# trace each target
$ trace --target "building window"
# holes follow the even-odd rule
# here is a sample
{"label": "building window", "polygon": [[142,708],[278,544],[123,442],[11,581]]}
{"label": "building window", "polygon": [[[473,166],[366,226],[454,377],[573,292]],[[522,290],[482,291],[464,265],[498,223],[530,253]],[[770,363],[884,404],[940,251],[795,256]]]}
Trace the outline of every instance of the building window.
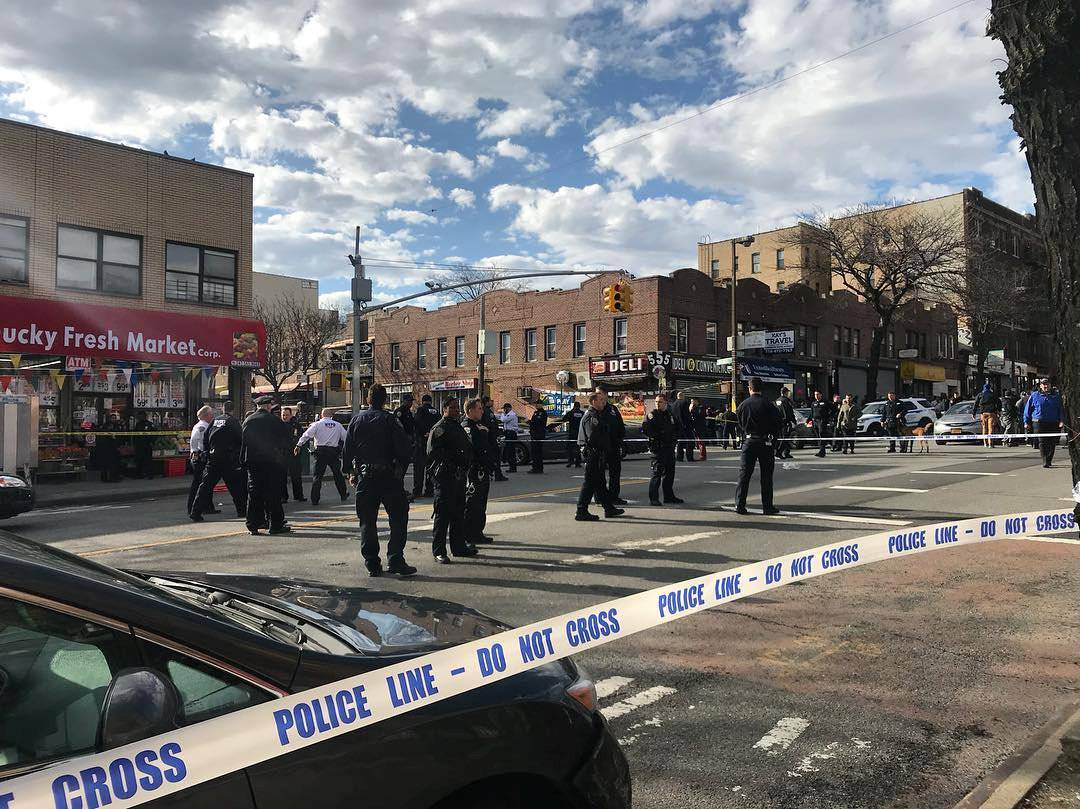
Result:
{"label": "building window", "polygon": [[776,249],[776,270],[781,271],[785,269],[785,253],[784,249]]}
{"label": "building window", "polygon": [[780,280],[777,284],[777,291],[782,292],[786,291],[786,282]]}
{"label": "building window", "polygon": [[447,338],[438,338],[437,343],[437,362],[438,368],[447,368]]}
{"label": "building window", "polygon": [[401,370],[400,345],[399,343],[390,343],[390,363],[392,372],[397,372]]}
{"label": "building window", "polygon": [[715,259],[710,260],[710,275],[712,279],[717,279],[719,276],[719,260]]}
{"label": "building window", "polygon": [[535,328],[525,330],[525,361],[530,362],[536,361],[537,353],[537,332]]}
{"label": "building window", "polygon": [[0,281],[23,283],[28,282],[28,220],[21,218],[6,216],[0,216]]}
{"label": "building window", "polygon": [[545,335],[545,347],[544,356],[545,360],[551,360],[555,359],[556,353],[556,347],[557,334],[555,326],[547,326],[544,331]]}
{"label": "building window", "polygon": [[141,294],[141,238],[70,226],[58,226],[56,284],[58,288],[84,290],[136,297]]}
{"label": "building window", "polygon": [[669,350],[679,352],[686,353],[688,349],[688,319],[671,316],[669,319]]}
{"label": "building window", "polygon": [[426,341],[417,341],[417,353],[416,366],[418,370],[423,370],[427,368],[426,357]]}
{"label": "building window", "polygon": [[579,357],[584,356],[586,352],[586,323],[575,323],[573,329],[574,336],[573,345],[573,357]]}
{"label": "building window", "polygon": [[805,357],[812,358],[817,357],[818,328],[814,326],[798,325],[796,328],[796,349],[799,354]]}
{"label": "building window", "polygon": [[716,356],[718,352],[718,327],[716,321],[706,321],[705,330],[705,342],[706,346],[705,353],[711,356]]}
{"label": "building window", "polygon": [[229,306],[235,306],[236,266],[237,258],[235,252],[173,242],[166,242],[166,264],[165,297],[170,300],[198,302]]}
{"label": "building window", "polygon": [[502,331],[499,336],[499,364],[508,364],[510,361],[510,354],[511,336],[509,331]]}
{"label": "building window", "polygon": [[834,326],[833,333],[833,352],[834,356],[842,356],[841,330],[839,326]]}
{"label": "building window", "polygon": [[761,272],[760,259],[760,253],[754,252],[751,256],[751,263],[752,261],[751,270],[751,274],[758,274]]}
{"label": "building window", "polygon": [[627,318],[618,318],[613,321],[613,353],[618,354],[626,353],[628,342],[628,322]]}
{"label": "building window", "polygon": [[927,334],[913,331],[906,331],[906,347],[917,349],[919,358],[923,359],[927,358]]}
{"label": "building window", "polygon": [[891,357],[895,356],[895,333],[892,331],[888,331],[885,336],[885,349],[884,353],[886,357]]}
{"label": "building window", "polygon": [[465,336],[459,336],[455,338],[455,367],[464,367],[465,363]]}
{"label": "building window", "polygon": [[851,334],[851,351],[850,356],[857,358],[860,356],[860,346],[861,330],[857,329],[852,329]]}
{"label": "building window", "polygon": [[948,359],[955,359],[956,339],[954,334],[947,332],[942,332],[938,334],[938,353],[940,357]]}

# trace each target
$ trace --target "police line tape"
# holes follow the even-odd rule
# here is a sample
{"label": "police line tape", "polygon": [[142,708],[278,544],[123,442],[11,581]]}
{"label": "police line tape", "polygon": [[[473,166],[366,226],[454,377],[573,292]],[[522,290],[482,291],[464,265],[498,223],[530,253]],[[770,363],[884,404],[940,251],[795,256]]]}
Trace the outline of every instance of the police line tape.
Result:
{"label": "police line tape", "polygon": [[[884,434],[878,436],[833,434],[820,436],[815,434],[800,436],[777,437],[772,440],[779,442],[862,441],[884,442],[889,441],[903,441],[936,440],[947,439],[951,441],[968,441],[994,439],[1027,441],[1042,438],[1060,438],[1069,436],[1065,431],[1054,433],[994,433],[990,434],[970,433],[959,434],[945,433],[930,433],[920,436],[906,434],[895,436]],[[713,447],[717,442],[742,441],[746,435],[710,438],[677,438],[677,443],[697,444],[701,442]],[[526,438],[510,439],[510,443],[546,443],[567,444],[574,440],[569,437],[563,438],[528,439]],[[651,439],[643,437],[623,438],[623,443],[636,443],[647,442]]]}
{"label": "police line tape", "polygon": [[1021,539],[1076,529],[1073,511],[1058,510],[956,520],[868,535],[733,568],[630,595],[331,683],[114,749],[61,762],[0,784],[0,809],[93,809],[107,805],[116,809],[138,805],[343,734],[357,730],[630,635],[777,587],[881,560],[1002,539]]}

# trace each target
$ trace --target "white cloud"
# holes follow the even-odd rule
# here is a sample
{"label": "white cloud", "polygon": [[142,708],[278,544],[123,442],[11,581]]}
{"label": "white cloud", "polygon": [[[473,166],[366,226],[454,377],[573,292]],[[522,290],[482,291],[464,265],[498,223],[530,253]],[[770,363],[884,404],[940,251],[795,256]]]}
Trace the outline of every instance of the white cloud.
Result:
{"label": "white cloud", "polygon": [[527,147],[514,143],[508,139],[502,139],[495,144],[494,150],[498,155],[519,161],[523,161],[528,157],[530,153]]}
{"label": "white cloud", "polygon": [[475,192],[462,188],[454,188],[447,194],[451,201],[461,208],[470,208],[474,206],[475,202]]}
{"label": "white cloud", "polygon": [[438,220],[428,213],[414,210],[404,210],[395,208],[384,212],[383,215],[385,219],[392,221],[398,221],[413,225],[436,223]]}
{"label": "white cloud", "polygon": [[637,26],[651,29],[666,25],[679,20],[698,20],[715,12],[733,7],[737,4],[731,0],[634,0],[623,5],[623,15],[626,20]]}

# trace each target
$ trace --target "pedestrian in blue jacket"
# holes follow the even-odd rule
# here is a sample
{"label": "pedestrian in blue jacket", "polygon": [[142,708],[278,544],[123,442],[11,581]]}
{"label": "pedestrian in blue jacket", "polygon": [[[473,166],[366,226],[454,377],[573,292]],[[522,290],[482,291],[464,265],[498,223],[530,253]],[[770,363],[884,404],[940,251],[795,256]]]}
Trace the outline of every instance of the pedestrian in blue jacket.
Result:
{"label": "pedestrian in blue jacket", "polygon": [[1044,468],[1050,468],[1058,441],[1058,436],[1046,437],[1047,433],[1061,432],[1064,428],[1064,412],[1060,394],[1056,391],[1051,390],[1049,379],[1044,378],[1039,381],[1038,390],[1032,393],[1024,406],[1023,421],[1026,429],[1031,432],[1033,426],[1037,426],[1037,432],[1043,436],[1039,438],[1039,446]]}

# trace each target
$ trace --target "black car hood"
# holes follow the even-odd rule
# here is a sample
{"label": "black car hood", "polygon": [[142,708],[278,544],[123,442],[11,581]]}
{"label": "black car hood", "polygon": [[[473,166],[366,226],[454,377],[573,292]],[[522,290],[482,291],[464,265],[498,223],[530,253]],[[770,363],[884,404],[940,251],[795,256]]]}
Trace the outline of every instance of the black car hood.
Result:
{"label": "black car hood", "polygon": [[298,579],[251,575],[196,573],[154,572],[146,575],[200,583],[249,597],[287,611],[340,636],[360,653],[376,655],[396,655],[427,651],[456,645],[503,631],[510,627],[468,607],[451,602],[370,589],[341,587]]}

